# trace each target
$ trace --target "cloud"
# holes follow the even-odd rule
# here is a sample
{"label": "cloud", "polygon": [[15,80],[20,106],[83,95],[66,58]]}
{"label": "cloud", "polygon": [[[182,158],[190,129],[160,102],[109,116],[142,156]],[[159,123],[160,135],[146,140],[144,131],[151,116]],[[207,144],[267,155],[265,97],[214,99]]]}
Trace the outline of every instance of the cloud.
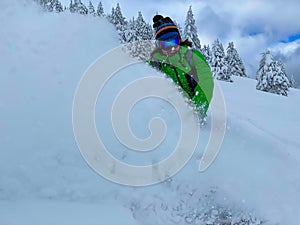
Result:
{"label": "cloud", "polygon": [[285,43],[280,43],[276,44],[270,48],[276,55],[286,60],[292,59],[294,54],[299,54],[300,44],[300,40],[296,40],[296,41]]}
{"label": "cloud", "polygon": [[292,74],[299,85],[300,83],[300,72],[299,68],[300,58],[300,40],[297,40],[292,42],[286,43],[280,43],[275,45],[271,48],[270,49],[272,52],[276,60],[280,60],[284,63],[286,70],[287,73],[290,78]]}
{"label": "cloud", "polygon": [[298,85],[299,88],[300,86],[300,75],[299,70],[300,54],[300,48],[298,51],[298,54],[295,54],[293,58],[289,61],[285,63],[286,67],[286,72],[287,70],[288,76],[289,76],[293,75]]}
{"label": "cloud", "polygon": [[214,10],[209,6],[205,6],[205,7],[196,13],[195,14],[196,20],[198,27],[198,33],[199,33],[204,36],[208,36],[212,38],[213,39],[218,39],[216,38],[222,39],[227,37],[231,31],[232,27],[229,22],[223,19],[220,15],[216,14]]}
{"label": "cloud", "polygon": [[219,0],[212,0],[207,4],[210,4],[218,14],[230,14],[232,17],[232,22],[235,27],[242,29],[246,32],[248,31],[253,32],[259,31],[264,33],[272,37],[276,38],[290,34],[296,33],[300,31],[299,23],[300,19],[300,15],[298,11],[300,7],[300,2],[297,0],[290,0],[284,1],[276,0],[272,1],[266,0],[246,0],[242,1],[234,0],[224,2]]}

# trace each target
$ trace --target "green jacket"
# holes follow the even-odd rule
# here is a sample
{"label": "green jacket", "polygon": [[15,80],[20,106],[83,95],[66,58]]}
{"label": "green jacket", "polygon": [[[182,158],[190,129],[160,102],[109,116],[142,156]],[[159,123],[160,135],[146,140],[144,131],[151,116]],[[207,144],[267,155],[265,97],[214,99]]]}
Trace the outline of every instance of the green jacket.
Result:
{"label": "green jacket", "polygon": [[177,84],[182,87],[192,100],[202,116],[205,116],[212,98],[213,90],[214,86],[212,74],[209,66],[206,61],[204,57],[200,52],[196,50],[192,50],[185,46],[181,46],[179,52],[172,56],[164,56],[160,50],[155,51],[148,63],[161,71],[171,78]]}

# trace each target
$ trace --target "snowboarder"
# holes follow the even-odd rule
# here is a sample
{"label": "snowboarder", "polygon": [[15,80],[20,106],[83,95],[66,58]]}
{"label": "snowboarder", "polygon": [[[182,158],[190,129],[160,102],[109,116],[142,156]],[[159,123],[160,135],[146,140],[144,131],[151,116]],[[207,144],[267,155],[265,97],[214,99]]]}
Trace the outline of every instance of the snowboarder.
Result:
{"label": "snowboarder", "polygon": [[190,98],[200,114],[201,118],[205,118],[212,96],[214,84],[211,70],[204,57],[199,51],[188,47],[192,47],[192,43],[187,39],[183,42],[178,29],[174,22],[168,17],[164,17],[160,15],[155,15],[153,18],[153,27],[155,31],[156,49],[151,53],[151,57],[148,61],[149,64],[161,71],[171,78],[175,83],[181,87]]}

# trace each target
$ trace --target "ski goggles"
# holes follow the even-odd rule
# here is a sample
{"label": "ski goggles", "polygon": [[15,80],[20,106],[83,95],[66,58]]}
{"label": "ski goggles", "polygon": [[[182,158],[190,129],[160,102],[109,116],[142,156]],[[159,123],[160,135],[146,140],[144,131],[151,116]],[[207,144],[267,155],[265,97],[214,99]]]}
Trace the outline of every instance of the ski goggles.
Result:
{"label": "ski goggles", "polygon": [[158,41],[158,44],[161,49],[167,50],[173,47],[175,47],[179,45],[180,43],[180,39],[177,35],[176,37],[166,40],[162,41]]}

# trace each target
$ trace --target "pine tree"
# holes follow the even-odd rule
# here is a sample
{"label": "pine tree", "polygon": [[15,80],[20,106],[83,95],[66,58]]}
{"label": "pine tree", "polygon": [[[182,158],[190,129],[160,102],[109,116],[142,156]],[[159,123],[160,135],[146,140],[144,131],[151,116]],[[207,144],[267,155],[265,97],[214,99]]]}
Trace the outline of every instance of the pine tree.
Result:
{"label": "pine tree", "polygon": [[195,21],[191,6],[190,6],[188,11],[187,14],[184,27],[184,33],[183,37],[186,39],[188,39],[193,43],[193,47],[198,50],[202,49],[201,48],[200,41],[198,37],[196,23],[195,25]]}
{"label": "pine tree", "polygon": [[125,30],[124,29],[123,35],[123,39],[125,43],[133,42],[134,41],[138,40],[136,28],[136,24],[134,16],[128,23]]}
{"label": "pine tree", "polygon": [[273,78],[273,88],[272,92],[278,94],[286,96],[288,95],[289,87],[290,83],[288,79],[284,65],[281,61],[275,61],[275,64],[276,72]]}
{"label": "pine tree", "polygon": [[108,14],[107,17],[106,17],[109,22],[115,25],[116,24],[115,19],[115,9],[116,8],[112,7],[111,14]]}
{"label": "pine tree", "polygon": [[135,23],[136,35],[139,40],[149,40],[153,39],[153,32],[150,24],[146,23],[146,22],[143,17],[142,13],[139,10],[137,20],[136,18]]}
{"label": "pine tree", "polygon": [[231,75],[228,70],[228,68],[225,61],[225,54],[223,46],[221,42],[217,39],[214,43],[212,48],[211,67],[211,68],[214,78],[221,80],[232,82]]}
{"label": "pine tree", "polygon": [[40,1],[35,1],[39,3],[43,10],[50,12],[56,11],[55,12],[59,13],[63,11],[63,7],[61,3],[60,4],[59,0],[38,0]]}
{"label": "pine tree", "polygon": [[119,3],[118,2],[114,12],[114,17],[115,25],[118,25],[125,26],[127,22],[126,21],[125,17],[123,17]]}
{"label": "pine tree", "polygon": [[95,8],[94,7],[91,1],[89,1],[88,11],[90,15],[95,16],[96,16]]}
{"label": "pine tree", "polygon": [[97,16],[102,17],[104,17],[104,11],[103,6],[101,2],[102,1],[100,1],[97,8],[97,14],[96,12]]}
{"label": "pine tree", "polygon": [[70,3],[69,7],[69,11],[72,13],[75,13],[76,12],[75,5],[73,2],[73,0],[71,0]]}
{"label": "pine tree", "polygon": [[279,61],[276,61],[278,65],[281,69],[282,71],[285,75],[287,78],[287,75],[284,64],[283,63],[281,60],[277,60]]}
{"label": "pine tree", "polygon": [[266,51],[266,52],[262,54],[262,58],[260,62],[259,68],[257,72],[257,77],[258,82],[256,86],[256,89],[263,91],[277,94],[286,96],[288,95],[289,81],[286,75],[284,67],[282,62],[278,61],[275,61],[269,50]]}
{"label": "pine tree", "polygon": [[51,0],[44,0],[43,2],[44,4],[43,5],[45,10],[50,12],[54,11],[53,10],[54,3],[53,5],[54,2]]}
{"label": "pine tree", "polygon": [[69,9],[71,13],[78,13],[83,15],[87,15],[88,14],[88,10],[86,6],[80,1],[82,0],[74,0],[74,2],[71,0]]}
{"label": "pine tree", "polygon": [[55,12],[60,13],[64,11],[64,9],[60,1],[56,0],[55,0],[54,4],[54,8]]}
{"label": "pine tree", "polygon": [[202,49],[201,50],[202,53],[206,59],[207,62],[210,66],[211,64],[212,54],[209,44],[208,45],[204,45]]}
{"label": "pine tree", "polygon": [[80,1],[82,0],[77,0],[74,2],[77,2],[77,13],[84,15],[87,15],[88,13],[88,8]]}
{"label": "pine tree", "polygon": [[44,11],[52,12],[54,7],[54,3],[53,0],[40,0],[39,3]]}
{"label": "pine tree", "polygon": [[142,60],[145,60],[149,58],[150,54],[154,48],[154,47],[153,43],[149,41],[154,38],[153,37],[153,32],[150,24],[146,23],[143,17],[141,12],[138,12],[138,17],[135,21],[134,17],[129,23],[126,30],[125,38],[128,43],[127,47],[133,57],[136,57]]}
{"label": "pine tree", "polygon": [[227,53],[225,58],[229,71],[230,74],[233,75],[244,77],[246,77],[245,68],[243,63],[237,51],[234,46],[234,43],[232,42],[231,41],[228,45],[227,49]]}
{"label": "pine tree", "polygon": [[294,88],[298,87],[297,86],[297,82],[295,80],[293,75],[292,74],[289,80],[289,87]]}
{"label": "pine tree", "polygon": [[108,15],[107,19],[113,24],[115,25],[118,35],[119,33],[121,43],[125,43],[126,41],[126,35],[127,23],[126,19],[122,14],[121,9],[119,4],[118,2],[116,8],[112,8],[112,12],[111,15]]}

